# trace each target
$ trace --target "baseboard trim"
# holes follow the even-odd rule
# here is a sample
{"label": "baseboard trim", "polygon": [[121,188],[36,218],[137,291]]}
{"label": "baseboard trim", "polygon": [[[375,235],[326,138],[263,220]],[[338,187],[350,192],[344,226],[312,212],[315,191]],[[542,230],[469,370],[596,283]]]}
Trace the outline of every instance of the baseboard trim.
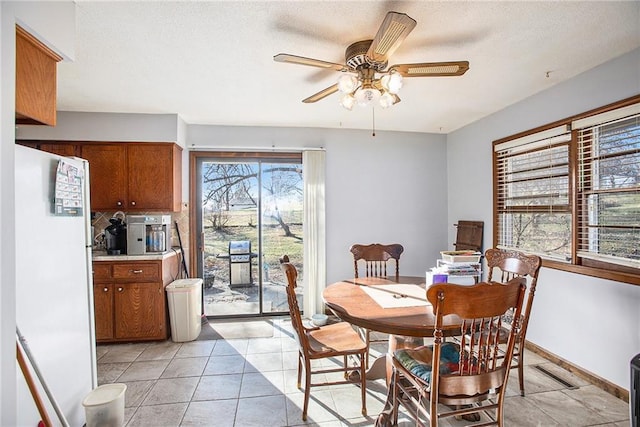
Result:
{"label": "baseboard trim", "polygon": [[539,346],[528,341],[526,341],[525,348],[535,353],[581,378],[622,400],[628,403],[629,401],[629,391],[617,385],[570,362],[554,354]]}

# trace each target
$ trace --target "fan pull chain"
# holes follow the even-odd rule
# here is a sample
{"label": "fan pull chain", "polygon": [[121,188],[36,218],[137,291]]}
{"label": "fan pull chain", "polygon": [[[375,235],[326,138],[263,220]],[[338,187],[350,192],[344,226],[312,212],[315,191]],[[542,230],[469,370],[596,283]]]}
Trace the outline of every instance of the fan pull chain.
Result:
{"label": "fan pull chain", "polygon": [[375,137],[375,107],[372,107],[372,137]]}

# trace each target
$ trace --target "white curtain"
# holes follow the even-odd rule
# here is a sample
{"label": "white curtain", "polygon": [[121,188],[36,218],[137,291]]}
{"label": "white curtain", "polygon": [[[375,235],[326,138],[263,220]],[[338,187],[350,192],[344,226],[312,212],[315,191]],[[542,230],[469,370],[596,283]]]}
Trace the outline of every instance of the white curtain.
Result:
{"label": "white curtain", "polygon": [[310,317],[315,314],[324,312],[324,305],[322,297],[322,293],[326,285],[326,245],[325,222],[325,150],[320,150],[303,151],[304,210],[303,231],[303,287],[304,291],[303,308],[305,317]]}

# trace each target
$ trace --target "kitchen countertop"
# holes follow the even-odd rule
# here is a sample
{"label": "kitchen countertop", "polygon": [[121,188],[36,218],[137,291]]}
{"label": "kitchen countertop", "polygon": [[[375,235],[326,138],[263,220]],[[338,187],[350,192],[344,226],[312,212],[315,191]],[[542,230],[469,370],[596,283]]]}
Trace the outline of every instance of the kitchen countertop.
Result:
{"label": "kitchen countertop", "polygon": [[182,252],[179,248],[172,248],[171,250],[160,253],[156,253],[140,255],[108,255],[106,251],[92,251],[92,257],[93,261],[134,261],[157,260],[162,260]]}

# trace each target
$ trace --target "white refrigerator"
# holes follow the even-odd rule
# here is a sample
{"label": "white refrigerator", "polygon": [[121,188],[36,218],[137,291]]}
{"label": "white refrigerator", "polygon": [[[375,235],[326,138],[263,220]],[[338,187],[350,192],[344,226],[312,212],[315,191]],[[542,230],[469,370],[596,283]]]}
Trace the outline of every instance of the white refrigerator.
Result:
{"label": "white refrigerator", "polygon": [[[82,159],[62,157],[26,147],[15,145],[16,271],[16,322],[52,395],[70,426],[81,426],[86,422],[82,401],[90,391],[97,386],[95,334],[93,311],[93,292],[91,260],[91,236],[88,163]],[[66,189],[56,172],[60,159],[83,171],[81,199],[74,195],[83,213],[79,216],[54,216],[54,197],[57,177],[59,188]],[[17,418],[19,426],[36,426],[41,419],[21,371],[17,366]],[[47,408],[48,415],[55,425],[62,425],[43,388],[39,387],[39,393]],[[39,382],[32,370],[32,377]]]}

